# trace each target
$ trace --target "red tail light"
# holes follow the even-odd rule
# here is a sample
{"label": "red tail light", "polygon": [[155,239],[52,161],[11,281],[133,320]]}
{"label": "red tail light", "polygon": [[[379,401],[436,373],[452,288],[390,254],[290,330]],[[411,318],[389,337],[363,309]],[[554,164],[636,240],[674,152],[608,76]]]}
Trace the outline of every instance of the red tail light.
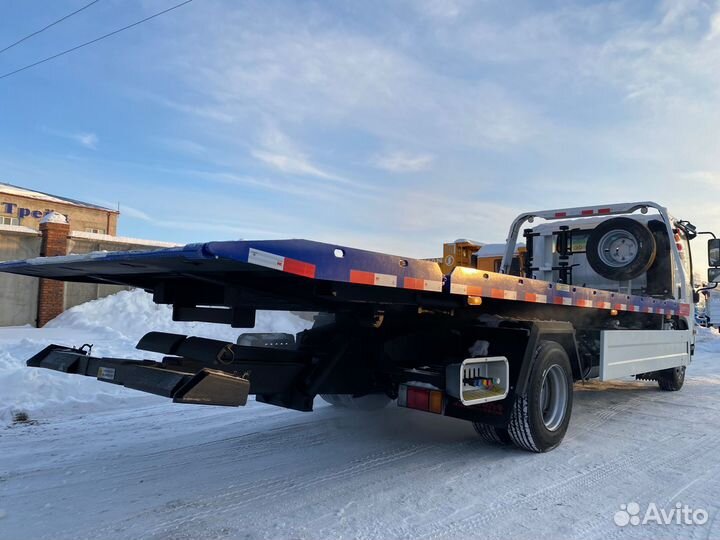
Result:
{"label": "red tail light", "polygon": [[438,390],[407,385],[400,385],[398,399],[398,405],[404,407],[430,412],[438,414],[442,414],[444,402],[444,393]]}

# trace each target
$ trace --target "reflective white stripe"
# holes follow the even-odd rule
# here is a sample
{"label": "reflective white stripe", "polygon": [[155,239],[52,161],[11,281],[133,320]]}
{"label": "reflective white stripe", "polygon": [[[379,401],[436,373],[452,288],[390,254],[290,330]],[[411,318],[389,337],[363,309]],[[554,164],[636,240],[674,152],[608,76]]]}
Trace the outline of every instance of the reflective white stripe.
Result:
{"label": "reflective white stripe", "polygon": [[515,291],[511,291],[505,290],[504,293],[504,299],[515,300],[517,300],[517,294]]}
{"label": "reflective white stripe", "polygon": [[547,297],[546,295],[538,294],[536,296],[536,302],[539,303],[547,303]]}
{"label": "reflective white stripe", "polygon": [[248,263],[256,264],[257,265],[282,271],[284,268],[284,264],[285,258],[277,255],[252,248],[250,248],[248,258]]}
{"label": "reflective white stripe", "polygon": [[374,278],[375,285],[389,287],[397,287],[397,276],[393,275],[390,275],[375,273]]}
{"label": "reflective white stripe", "polygon": [[562,301],[563,305],[572,305],[572,298],[570,298],[562,297]]}
{"label": "reflective white stripe", "polygon": [[466,295],[468,294],[467,285],[462,284],[458,284],[452,283],[450,289],[451,294],[455,294]]}
{"label": "reflective white stripe", "polygon": [[619,304],[619,309],[623,311],[626,311],[627,309],[627,305],[625,304]]}
{"label": "reflective white stripe", "polygon": [[428,280],[424,280],[423,283],[423,289],[427,291],[431,291],[440,292],[442,291],[442,281]]}

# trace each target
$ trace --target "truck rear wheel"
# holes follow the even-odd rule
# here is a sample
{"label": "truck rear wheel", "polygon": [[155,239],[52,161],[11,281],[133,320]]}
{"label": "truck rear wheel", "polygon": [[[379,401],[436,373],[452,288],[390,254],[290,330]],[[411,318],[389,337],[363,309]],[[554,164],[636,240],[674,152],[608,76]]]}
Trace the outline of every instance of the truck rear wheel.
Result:
{"label": "truck rear wheel", "polygon": [[393,399],[384,394],[370,394],[363,396],[355,397],[350,394],[320,394],[321,399],[333,406],[348,409],[364,411],[373,411],[385,408]]}
{"label": "truck rear wheel", "polygon": [[510,444],[512,441],[507,429],[478,422],[473,422],[474,429],[483,440],[490,443],[501,444]]}
{"label": "truck rear wheel", "polygon": [[686,367],[684,365],[679,367],[663,370],[658,373],[657,380],[660,388],[665,391],[677,391],[681,389],[684,383]]}
{"label": "truck rear wheel", "polygon": [[516,446],[532,452],[547,452],[560,444],[567,430],[571,414],[573,395],[573,382],[571,366],[565,349],[554,341],[541,341],[536,349],[530,374],[524,393],[516,396],[508,426],[509,437]]}

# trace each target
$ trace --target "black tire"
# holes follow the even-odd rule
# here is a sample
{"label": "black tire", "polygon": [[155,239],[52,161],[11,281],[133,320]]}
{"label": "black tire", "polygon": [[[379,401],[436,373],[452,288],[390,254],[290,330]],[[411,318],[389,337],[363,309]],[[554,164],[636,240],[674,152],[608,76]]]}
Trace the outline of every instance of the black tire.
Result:
{"label": "black tire", "polygon": [[684,384],[686,368],[685,366],[659,371],[657,381],[660,388],[665,391],[677,391],[681,389]]}
{"label": "black tire", "polygon": [[498,427],[478,422],[473,422],[474,429],[483,440],[490,443],[505,445],[511,443],[512,440],[506,428]]}
{"label": "black tire", "polygon": [[320,394],[321,399],[333,406],[341,408],[362,411],[376,411],[384,408],[393,400],[385,394],[370,394],[358,397],[354,397],[349,394]]}
{"label": "black tire", "polygon": [[[572,371],[567,353],[563,347],[552,341],[541,341],[535,352],[529,378],[524,393],[516,396],[508,426],[509,436],[517,447],[533,452],[546,452],[558,446],[564,437],[568,427],[572,410],[573,392],[573,382]],[[543,386],[546,381],[548,385],[543,393]],[[540,402],[546,398],[546,402]]]}
{"label": "black tire", "polygon": [[[607,220],[598,225],[589,235],[586,247],[586,256],[589,264],[595,272],[606,279],[622,281],[633,279],[646,272],[654,262],[657,249],[655,239],[651,231],[643,224],[627,217],[618,217]],[[611,245],[616,246],[625,245],[634,246],[632,253],[625,256],[619,251],[613,256],[608,244],[613,241],[613,234],[618,239]]]}

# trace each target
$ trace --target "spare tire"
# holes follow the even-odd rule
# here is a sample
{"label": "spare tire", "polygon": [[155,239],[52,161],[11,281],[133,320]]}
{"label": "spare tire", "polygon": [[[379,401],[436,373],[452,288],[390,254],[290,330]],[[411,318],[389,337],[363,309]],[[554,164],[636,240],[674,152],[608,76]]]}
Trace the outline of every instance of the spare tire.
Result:
{"label": "spare tire", "polygon": [[595,272],[606,279],[622,281],[633,279],[646,272],[655,260],[656,252],[656,245],[654,237],[649,229],[643,224],[635,220],[624,217],[618,217],[607,220],[596,227],[589,235],[586,247],[586,254],[588,262]]}

